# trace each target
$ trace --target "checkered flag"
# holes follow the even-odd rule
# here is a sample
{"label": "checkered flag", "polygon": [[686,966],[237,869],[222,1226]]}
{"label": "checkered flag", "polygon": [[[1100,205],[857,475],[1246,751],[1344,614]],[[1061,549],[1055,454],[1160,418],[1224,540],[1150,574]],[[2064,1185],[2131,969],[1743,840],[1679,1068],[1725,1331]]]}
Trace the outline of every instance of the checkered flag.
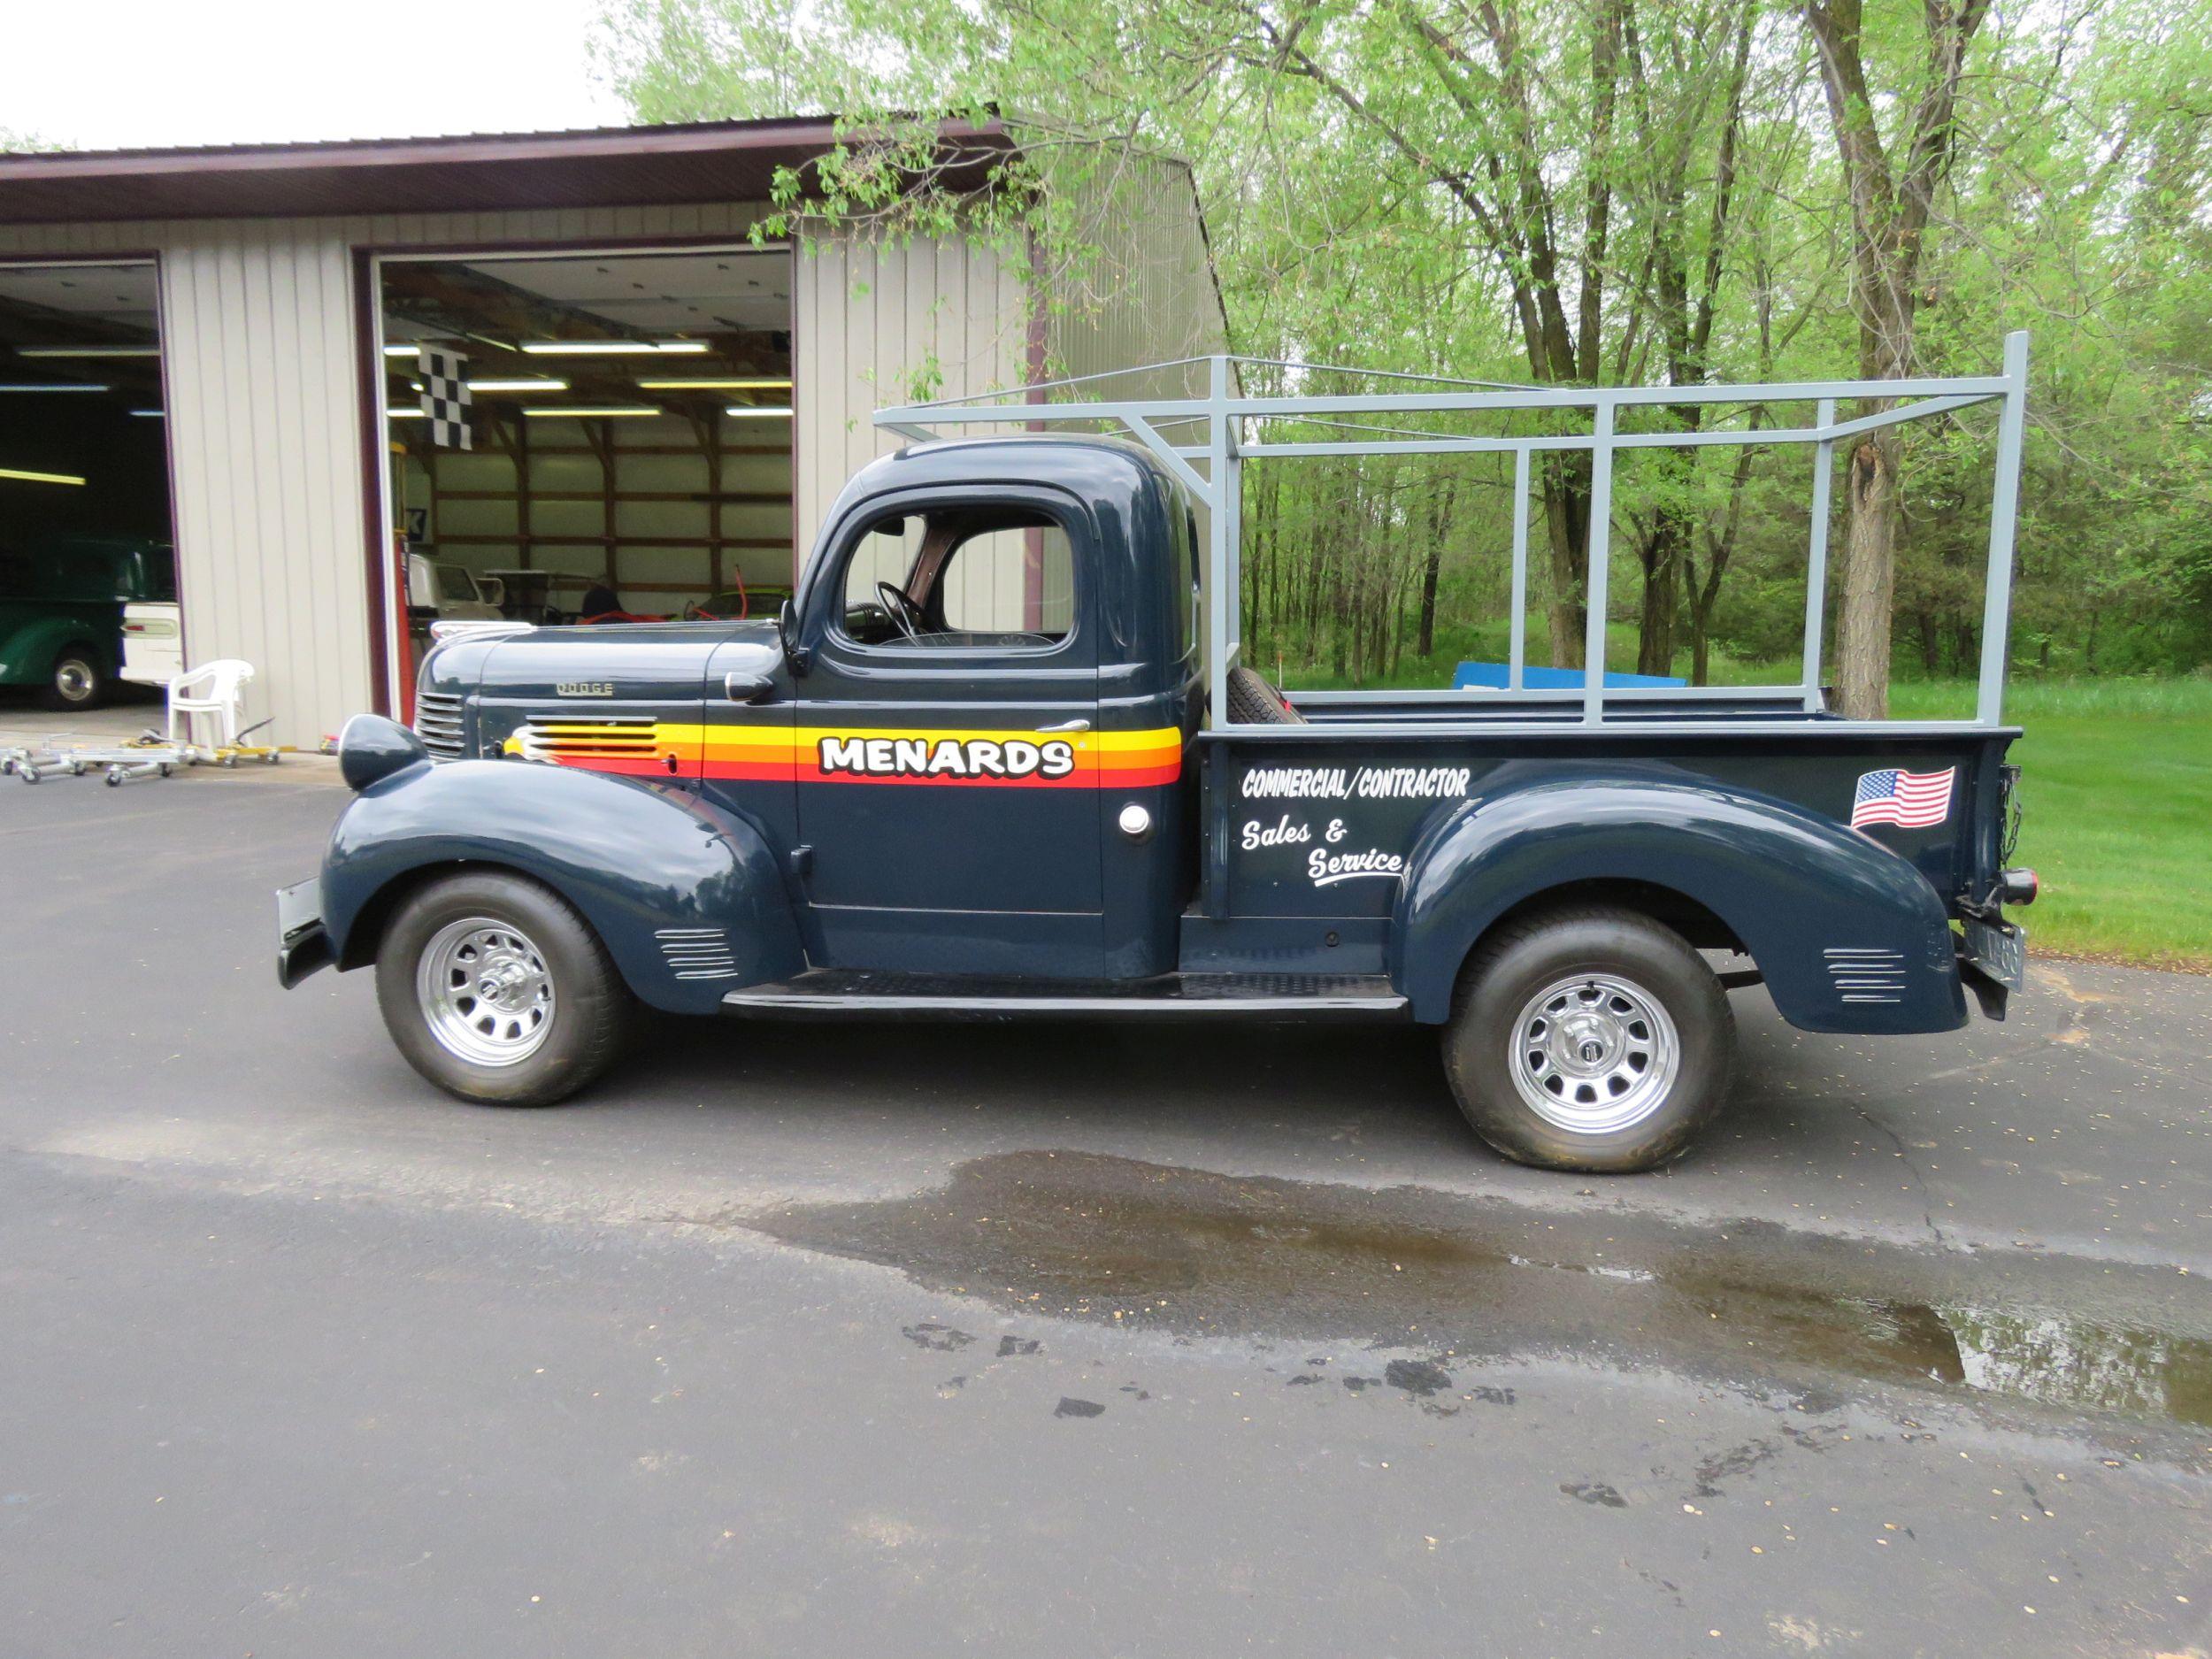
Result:
{"label": "checkered flag", "polygon": [[419,348],[418,368],[421,381],[420,409],[428,420],[433,446],[472,449],[472,397],[465,378],[466,357],[463,355],[426,347]]}

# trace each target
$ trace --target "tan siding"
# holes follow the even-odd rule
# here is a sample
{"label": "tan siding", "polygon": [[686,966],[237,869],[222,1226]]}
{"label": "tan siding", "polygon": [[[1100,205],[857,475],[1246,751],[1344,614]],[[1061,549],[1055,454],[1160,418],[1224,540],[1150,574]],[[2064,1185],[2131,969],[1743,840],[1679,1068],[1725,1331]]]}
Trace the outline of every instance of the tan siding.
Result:
{"label": "tan siding", "polygon": [[903,246],[836,239],[800,253],[795,275],[797,436],[796,534],[809,552],[835,497],[854,472],[879,456],[894,452],[905,441],[874,428],[871,418],[878,406],[910,397],[913,374],[933,366],[937,396],[951,396],[1010,388],[1022,380],[1024,304],[1018,280],[989,250],[957,242],[919,241]]}
{"label": "tan siding", "polygon": [[[1059,303],[1048,321],[1048,345],[1054,375],[1095,374],[1228,350],[1226,333],[1191,175],[1179,163],[1133,161],[1110,179],[1085,183],[1081,208],[1100,251],[1094,260],[1057,277]],[[1104,390],[1119,395],[1190,396],[1204,391],[1203,370],[1196,366],[1156,376],[1123,376],[1107,383]]]}

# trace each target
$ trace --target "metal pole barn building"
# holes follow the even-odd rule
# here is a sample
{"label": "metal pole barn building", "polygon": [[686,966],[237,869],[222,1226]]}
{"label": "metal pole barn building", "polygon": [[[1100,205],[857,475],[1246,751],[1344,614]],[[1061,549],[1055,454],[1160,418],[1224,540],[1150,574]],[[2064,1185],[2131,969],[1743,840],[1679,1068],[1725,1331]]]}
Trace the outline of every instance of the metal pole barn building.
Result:
{"label": "metal pole barn building", "polygon": [[[44,548],[88,534],[173,543],[186,658],[254,664],[253,716],[273,716],[274,741],[306,747],[363,709],[404,714],[426,618],[495,604],[556,613],[757,614],[790,584],[835,493],[855,468],[900,442],[869,419],[880,404],[990,391],[1226,349],[1225,326],[1188,169],[1133,157],[1091,205],[1105,253],[1077,294],[1041,291],[979,239],[890,241],[853,230],[799,244],[752,240],[779,168],[802,168],[836,142],[831,121],[809,119],[501,136],[0,157],[0,556],[36,562]],[[996,127],[947,127],[948,183],[975,188],[1014,142]]]}

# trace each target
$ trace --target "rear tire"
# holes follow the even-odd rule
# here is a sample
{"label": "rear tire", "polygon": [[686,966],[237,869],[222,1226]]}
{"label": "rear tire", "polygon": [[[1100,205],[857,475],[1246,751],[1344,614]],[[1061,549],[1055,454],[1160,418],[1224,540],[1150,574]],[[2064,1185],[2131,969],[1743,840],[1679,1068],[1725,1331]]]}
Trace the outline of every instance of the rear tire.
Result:
{"label": "rear tire", "polygon": [[106,700],[107,680],[97,653],[81,643],[66,647],[57,657],[41,695],[42,704],[50,710],[73,711],[96,707]]}
{"label": "rear tire", "polygon": [[1446,1068],[1463,1113],[1486,1142],[1514,1160],[1542,1168],[1603,1173],[1649,1171],[1678,1157],[1725,1100],[1733,1071],[1734,1027],[1724,991],[1701,956],[1674,932],[1632,910],[1595,907],[1557,911],[1505,927],[1485,941],[1463,972],[1442,1044]]}
{"label": "rear tire", "polygon": [[404,902],[381,940],[375,972],[380,1007],[396,1045],[419,1074],[453,1094],[474,1102],[525,1107],[553,1104],[591,1082],[617,1057],[634,1015],[634,999],[595,932],[577,911],[548,888],[520,876],[489,872],[451,876],[426,887]]}

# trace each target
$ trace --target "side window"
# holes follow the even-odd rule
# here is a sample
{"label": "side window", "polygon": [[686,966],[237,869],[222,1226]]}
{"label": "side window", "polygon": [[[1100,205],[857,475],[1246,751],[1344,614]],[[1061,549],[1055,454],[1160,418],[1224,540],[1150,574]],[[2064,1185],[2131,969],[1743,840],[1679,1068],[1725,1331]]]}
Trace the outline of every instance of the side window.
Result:
{"label": "side window", "polygon": [[1051,649],[1069,637],[1076,622],[1073,546],[1064,527],[1044,513],[1007,505],[968,505],[880,518],[860,536],[848,561],[843,592],[843,630],[856,643],[935,649]]}

